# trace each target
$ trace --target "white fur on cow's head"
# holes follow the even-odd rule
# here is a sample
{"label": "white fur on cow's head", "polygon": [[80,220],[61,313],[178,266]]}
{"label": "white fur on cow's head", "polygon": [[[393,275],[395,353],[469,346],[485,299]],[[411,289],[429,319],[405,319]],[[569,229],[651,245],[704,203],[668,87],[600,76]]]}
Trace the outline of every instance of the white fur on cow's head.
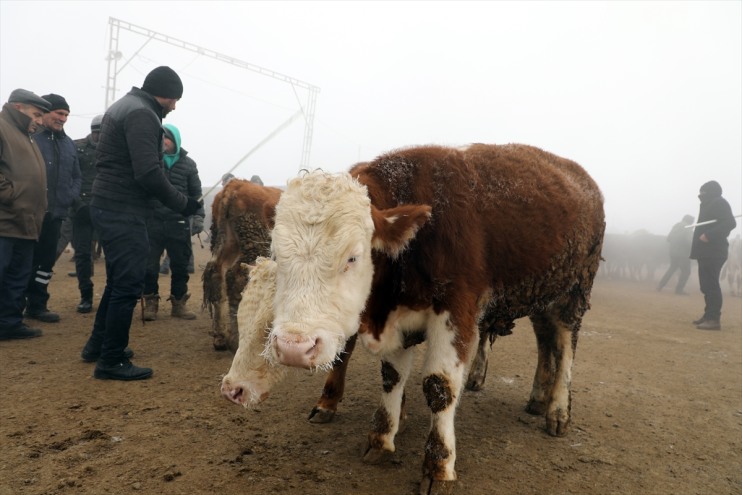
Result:
{"label": "white fur on cow's head", "polygon": [[273,308],[273,299],[275,294],[276,264],[271,260],[259,256],[254,267],[249,267],[250,280],[243,292],[237,315],[239,334],[239,345],[228,373],[222,380],[221,390],[224,398],[247,407],[256,405],[266,399],[273,386],[285,376],[286,368],[267,359],[264,352],[274,317]]}
{"label": "white fur on cow's head", "polygon": [[[271,351],[280,363],[306,368],[329,367],[343,348],[346,340],[357,331],[361,315],[371,290],[373,275],[372,249],[379,249],[395,257],[403,249],[429,215],[430,207],[405,206],[388,210],[376,210],[371,204],[366,187],[347,174],[329,174],[316,170],[290,181],[276,208],[275,224],[272,234],[272,254],[277,263],[274,329],[271,334]],[[425,210],[421,221],[419,215],[410,215],[415,208]]]}

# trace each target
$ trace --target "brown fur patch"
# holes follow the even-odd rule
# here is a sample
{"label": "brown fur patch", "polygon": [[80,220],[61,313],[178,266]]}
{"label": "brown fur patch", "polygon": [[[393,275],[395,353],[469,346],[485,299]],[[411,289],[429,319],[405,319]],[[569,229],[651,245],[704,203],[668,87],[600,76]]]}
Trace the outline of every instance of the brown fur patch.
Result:
{"label": "brown fur patch", "polygon": [[398,384],[400,380],[400,376],[398,372],[393,365],[386,361],[382,361],[381,366],[381,370],[383,389],[385,393],[390,393],[394,387]]}
{"label": "brown fur patch", "polygon": [[439,375],[430,375],[425,378],[423,382],[423,390],[429,407],[434,414],[442,411],[449,407],[453,401],[453,397],[450,384],[447,378]]}

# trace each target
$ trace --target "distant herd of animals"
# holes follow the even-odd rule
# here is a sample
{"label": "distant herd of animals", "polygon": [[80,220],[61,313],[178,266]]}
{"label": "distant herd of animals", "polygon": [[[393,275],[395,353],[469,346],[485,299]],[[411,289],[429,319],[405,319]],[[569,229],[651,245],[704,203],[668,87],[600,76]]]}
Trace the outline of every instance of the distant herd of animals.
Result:
{"label": "distant herd of animals", "polygon": [[405,382],[412,368],[412,349],[426,341],[422,390],[431,413],[431,425],[423,455],[420,494],[447,493],[454,489],[456,452],[454,414],[464,388],[478,391],[485,383],[489,350],[498,336],[510,335],[517,318],[529,317],[536,335],[538,360],[526,411],[545,417],[545,432],[556,437],[567,434],[571,421],[571,368],[582,318],[589,308],[591,287],[596,276],[651,279],[668,259],[666,237],[640,232],[630,235],[605,235],[603,197],[597,185],[580,165],[529,145],[472,145],[462,148],[431,146],[405,148],[353,166],[347,173],[302,172],[283,190],[232,179],[213,199],[211,230],[211,258],[203,273],[204,302],[212,318],[213,348],[236,352],[232,365],[220,386],[224,398],[248,408],[268,398],[272,386],[284,377],[287,366],[328,371],[323,392],[308,416],[311,422],[331,422],[344,393],[345,373],[357,341],[379,358],[383,386],[381,404],[374,414],[362,461],[379,464],[393,457],[395,436],[405,422]]}

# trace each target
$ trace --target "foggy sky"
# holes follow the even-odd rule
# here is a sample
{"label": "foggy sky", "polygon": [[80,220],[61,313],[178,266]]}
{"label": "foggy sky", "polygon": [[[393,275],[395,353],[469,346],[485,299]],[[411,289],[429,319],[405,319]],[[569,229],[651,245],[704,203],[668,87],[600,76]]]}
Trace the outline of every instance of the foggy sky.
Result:
{"label": "foggy sky", "polygon": [[[92,117],[104,111],[110,16],[235,58],[319,87],[309,168],[339,171],[393,149],[420,144],[463,145],[474,142],[530,144],[577,161],[596,179],[606,198],[607,232],[620,233],[643,229],[663,235],[686,214],[698,215],[698,186],[711,179],[720,182],[735,214],[742,214],[742,2],[376,2],[58,2],[0,1],[0,100],[4,103],[12,90],[21,86],[40,95],[52,92],[65,96],[72,108],[66,131],[74,139],[86,136]],[[169,65],[181,75],[186,90],[176,109],[166,120],[180,128],[183,146],[198,164],[203,184],[208,187],[307,102],[307,91],[284,82],[156,41],[122,30],[119,42],[123,67],[117,77],[117,98],[141,82],[154,66]],[[239,177],[259,175],[267,185],[282,185],[298,172],[305,125],[298,120],[263,146],[233,172]]]}

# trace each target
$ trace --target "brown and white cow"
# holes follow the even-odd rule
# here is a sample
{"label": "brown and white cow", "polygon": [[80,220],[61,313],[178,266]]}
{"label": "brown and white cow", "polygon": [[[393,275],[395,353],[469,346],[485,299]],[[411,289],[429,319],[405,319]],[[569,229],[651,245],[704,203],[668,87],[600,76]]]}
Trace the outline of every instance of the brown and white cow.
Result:
{"label": "brown and white cow", "polygon": [[291,180],[277,205],[271,248],[276,263],[275,316],[268,352],[277,363],[313,369],[330,367],[356,330],[365,347],[381,357],[383,385],[382,403],[374,415],[364,460],[375,463],[395,451],[394,439],[399,428],[405,384],[413,362],[412,346],[427,340],[422,388],[433,418],[425,448],[421,494],[446,490],[456,478],[454,415],[463,390],[466,371],[477,350],[478,323],[484,314],[496,327],[509,328],[517,317],[530,317],[538,342],[538,362],[527,410],[545,414],[548,434],[565,435],[571,419],[571,370],[578,333],[599,263],[604,229],[603,197],[593,179],[576,163],[526,145],[474,145],[463,149],[429,146],[391,152],[353,170],[353,174],[331,174],[315,171]]}
{"label": "brown and white cow", "polygon": [[212,205],[211,244],[212,259],[207,263],[203,275],[204,306],[208,308],[212,318],[212,329],[213,345],[216,350],[236,350],[238,339],[236,315],[248,277],[245,266],[254,262],[258,256],[268,256],[270,252],[270,224],[275,206],[281,193],[280,189],[261,185],[244,180],[233,179],[216,195]]}

